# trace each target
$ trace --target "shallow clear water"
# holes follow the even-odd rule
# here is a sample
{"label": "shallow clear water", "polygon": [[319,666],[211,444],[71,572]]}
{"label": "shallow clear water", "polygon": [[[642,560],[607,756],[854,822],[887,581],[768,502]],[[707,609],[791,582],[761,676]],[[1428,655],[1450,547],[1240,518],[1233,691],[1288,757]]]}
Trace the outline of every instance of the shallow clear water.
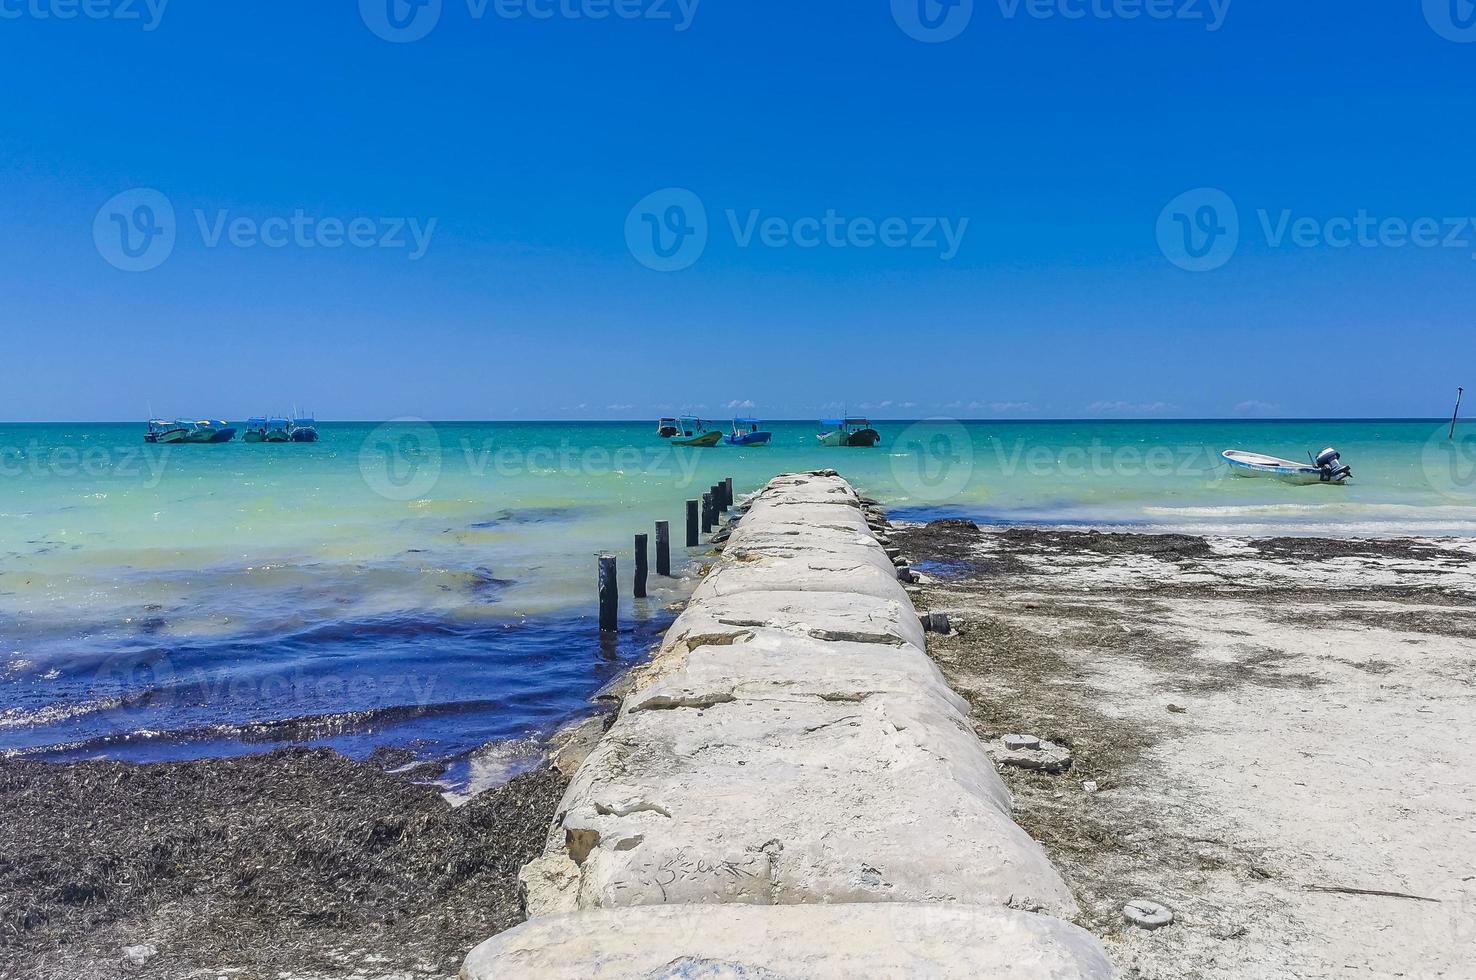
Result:
{"label": "shallow clear water", "polygon": [[[676,570],[685,571],[684,502],[727,475],[745,490],[784,470],[834,466],[905,519],[961,514],[992,522],[1174,527],[1205,532],[1469,535],[1476,531],[1476,444],[1464,428],[1453,444],[1437,422],[1136,422],[878,423],[883,445],[871,450],[822,449],[810,423],[776,423],[771,447],[686,449],[656,439],[653,424],[426,423],[406,419],[385,425],[323,423],[318,444],[147,447],[139,425],[0,425],[0,752],[148,760],[259,751],[284,744],[330,745],[359,756],[383,745],[409,747],[425,758],[460,758],[482,743],[544,733],[586,709],[588,696],[656,641],[690,582],[654,579],[650,600],[629,597],[631,537],[661,518],[672,522]],[[1355,470],[1354,485],[1298,487],[1230,477],[1217,454],[1236,447],[1296,458],[1335,444]],[[622,630],[617,641],[602,642],[595,625],[595,554],[604,549],[621,555]]]}

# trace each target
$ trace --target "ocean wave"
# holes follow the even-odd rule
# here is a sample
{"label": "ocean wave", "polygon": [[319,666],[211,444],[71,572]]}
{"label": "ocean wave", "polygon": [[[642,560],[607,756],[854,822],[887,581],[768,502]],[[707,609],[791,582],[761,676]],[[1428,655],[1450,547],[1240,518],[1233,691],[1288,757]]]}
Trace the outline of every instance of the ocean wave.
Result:
{"label": "ocean wave", "polygon": [[[4,751],[6,758],[42,758],[61,755],[94,755],[142,742],[179,746],[204,742],[234,742],[244,745],[291,744],[323,741],[346,735],[369,733],[409,721],[498,711],[507,708],[503,702],[489,699],[420,705],[400,705],[373,709],[240,723],[225,723],[179,729],[144,728],[107,733],[72,741]],[[101,705],[94,705],[95,710],[104,710]]]}

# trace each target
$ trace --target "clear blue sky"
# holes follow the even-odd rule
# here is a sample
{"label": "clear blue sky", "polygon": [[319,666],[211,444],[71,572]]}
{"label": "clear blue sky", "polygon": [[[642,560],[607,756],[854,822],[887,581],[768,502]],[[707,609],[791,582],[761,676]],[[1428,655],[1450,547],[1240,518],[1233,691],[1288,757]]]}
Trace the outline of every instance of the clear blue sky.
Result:
{"label": "clear blue sky", "polygon": [[[914,41],[887,0],[702,0],[682,32],[677,0],[660,5],[673,19],[509,18],[474,0],[445,0],[433,30],[413,44],[381,40],[354,2],[172,0],[153,26],[146,0],[132,0],[143,20],[38,17],[69,0],[0,0],[0,332],[0,419],[140,419],[144,414],[240,416],[304,405],[326,418],[642,418],[683,407],[721,417],[734,402],[771,417],[811,417],[840,402],[884,416],[1433,416],[1448,412],[1456,385],[1476,382],[1476,228],[1456,247],[1331,246],[1317,230],[1306,248],[1267,234],[1257,212],[1303,218],[1437,219],[1476,218],[1472,108],[1476,45],[1443,38],[1419,2],[1233,2],[1216,32],[1204,20],[1034,17],[1010,0],[977,0],[963,32],[941,44]],[[763,218],[968,219],[956,256],[936,248],[774,247],[739,235],[754,213]],[[311,218],[436,221],[423,257],[407,248],[208,246],[221,215],[256,226],[300,212]],[[174,250],[152,271],[120,272],[97,248],[93,225],[110,197],[137,187],[161,191],[177,214]],[[693,265],[653,272],[627,248],[626,219],[644,196],[673,186],[691,191],[708,213],[708,243]],[[1241,228],[1233,258],[1209,272],[1185,271],[1159,248],[1159,215],[1176,196],[1214,187],[1235,203]],[[585,12],[610,0],[560,0]]]}

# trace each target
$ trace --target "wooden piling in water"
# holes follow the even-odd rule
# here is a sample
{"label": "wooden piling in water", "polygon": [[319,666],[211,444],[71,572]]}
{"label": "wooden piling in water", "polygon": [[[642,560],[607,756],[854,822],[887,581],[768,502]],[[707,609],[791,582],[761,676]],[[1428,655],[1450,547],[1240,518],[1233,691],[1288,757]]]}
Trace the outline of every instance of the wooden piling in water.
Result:
{"label": "wooden piling in water", "polygon": [[670,551],[670,527],[668,521],[657,521],[656,526],[656,558],[657,574],[661,576],[671,576]]}
{"label": "wooden piling in water", "polygon": [[616,557],[612,555],[599,555],[599,609],[600,631],[613,633],[618,631],[618,590]]}
{"label": "wooden piling in water", "polygon": [[686,539],[686,546],[690,548],[699,546],[699,500],[687,500]]}
{"label": "wooden piling in water", "polygon": [[648,560],[648,537],[646,533],[635,534],[635,561],[633,594],[634,598],[645,598],[647,594]]}
{"label": "wooden piling in water", "polygon": [[735,505],[734,486],[734,480],[730,475],[724,482],[725,489],[724,490],[726,499],[730,508]]}
{"label": "wooden piling in water", "polygon": [[702,495],[701,530],[705,534],[711,533],[714,521],[712,492],[708,491]]}

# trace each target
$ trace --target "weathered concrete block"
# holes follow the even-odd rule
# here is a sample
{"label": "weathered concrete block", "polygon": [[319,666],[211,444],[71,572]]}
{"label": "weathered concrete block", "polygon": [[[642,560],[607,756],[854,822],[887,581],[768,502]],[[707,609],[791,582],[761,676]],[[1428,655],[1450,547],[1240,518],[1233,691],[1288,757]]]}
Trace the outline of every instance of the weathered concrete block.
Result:
{"label": "weathered concrete block", "polygon": [[625,703],[625,711],[661,710],[680,706],[699,707],[741,701],[805,701],[814,699],[859,702],[873,694],[890,694],[943,699],[963,717],[968,711],[967,703],[948,687],[939,670],[920,648],[894,640],[889,644],[828,640],[764,629],[751,631],[742,641],[727,645],[699,646],[685,655],[681,668],[654,677]]}
{"label": "weathered concrete block", "polygon": [[661,980],[680,978],[719,980],[855,980],[862,978],[905,978],[909,980],[1110,980],[1114,971],[1095,940],[1079,928],[1046,917],[1006,909],[952,905],[844,905],[774,908],[740,906],[666,906],[557,916],[528,922],[474,949],[461,971],[462,980]]}
{"label": "weathered concrete block", "polygon": [[837,557],[819,554],[789,558],[771,558],[751,563],[740,562],[722,563],[704,579],[694,592],[691,602],[696,603],[748,592],[831,592],[842,591],[901,602],[906,600],[906,593],[897,578],[895,569],[878,548],[874,558]]}
{"label": "weathered concrete block", "polygon": [[813,638],[884,644],[907,643],[924,650],[925,639],[921,622],[910,602],[859,595],[847,592],[803,592],[787,593],[768,591],[760,593],[740,593],[689,606],[669,628],[662,650],[737,642],[743,637],[767,630]]}
{"label": "weathered concrete block", "polygon": [[740,700],[711,704],[699,695],[682,708],[680,697],[663,704],[659,686],[631,706],[575,777],[561,806],[568,853],[581,870],[578,905],[583,908],[680,903],[806,904],[848,902],[939,901],[1022,906],[1070,914],[1076,910],[1071,895],[1037,844],[1012,822],[1008,793],[949,692]]}

